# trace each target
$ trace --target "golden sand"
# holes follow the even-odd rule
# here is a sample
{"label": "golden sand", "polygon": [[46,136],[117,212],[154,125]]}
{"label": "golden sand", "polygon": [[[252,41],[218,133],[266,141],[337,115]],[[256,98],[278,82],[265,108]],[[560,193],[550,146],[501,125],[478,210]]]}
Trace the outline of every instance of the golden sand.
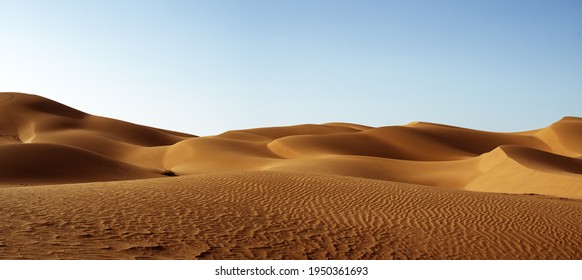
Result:
{"label": "golden sand", "polygon": [[[582,119],[569,116],[543,129],[515,133],[495,133],[436,124],[415,122],[405,126],[372,127],[343,123],[264,128],[230,131],[216,136],[200,137],[90,115],[42,97],[19,93],[0,93],[0,258],[5,259],[582,259]],[[161,175],[168,169],[180,176],[172,177]]]}

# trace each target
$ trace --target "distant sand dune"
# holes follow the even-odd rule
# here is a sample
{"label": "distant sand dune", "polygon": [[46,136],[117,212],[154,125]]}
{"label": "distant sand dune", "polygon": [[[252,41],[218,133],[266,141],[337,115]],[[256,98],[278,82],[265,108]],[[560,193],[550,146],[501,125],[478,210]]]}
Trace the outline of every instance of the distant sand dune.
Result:
{"label": "distant sand dune", "polygon": [[[371,127],[346,123],[311,124],[230,131],[214,136],[200,137],[91,115],[43,97],[19,93],[0,93],[0,258],[65,259],[210,259],[214,258],[265,259],[581,259],[582,253],[582,118],[566,117],[543,129],[513,133],[497,133],[416,121],[404,126]],[[180,176],[168,178],[161,174],[170,169]]]}
{"label": "distant sand dune", "polygon": [[[517,193],[525,188],[503,187],[499,185],[533,185],[524,192],[581,199],[582,181],[580,160],[582,153],[582,118],[567,117],[544,129],[517,133],[495,133],[429,123],[415,122],[407,125],[375,128],[347,123],[331,123],[320,125],[303,125],[230,131],[217,136],[197,138],[191,135],[132,124],[107,118],[92,116],[59,103],[37,96],[15,93],[1,93],[0,98],[0,145],[11,145],[25,143],[44,143],[74,147],[105,157],[114,162],[132,165],[137,172],[121,172],[127,176],[102,177],[101,173],[77,175],[75,182],[107,181],[116,178],[120,180],[160,176],[163,170],[170,169],[183,175],[233,171],[274,170],[340,175],[405,182],[450,188]],[[54,176],[43,182],[36,178],[27,183],[67,183],[70,178]],[[34,158],[21,158],[29,165],[45,170],[43,165],[34,162]],[[93,162],[76,162],[89,170]],[[26,181],[26,176],[20,176],[19,182]],[[535,176],[528,176],[533,171],[537,172]],[[5,160],[3,165],[11,165]]]}

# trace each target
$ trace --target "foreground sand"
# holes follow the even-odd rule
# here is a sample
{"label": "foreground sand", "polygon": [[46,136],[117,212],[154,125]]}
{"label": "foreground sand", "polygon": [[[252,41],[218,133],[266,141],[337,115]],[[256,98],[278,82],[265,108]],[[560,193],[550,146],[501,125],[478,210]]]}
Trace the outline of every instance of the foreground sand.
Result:
{"label": "foreground sand", "polygon": [[[216,136],[200,137],[91,115],[39,96],[17,93],[0,93],[0,259],[225,259],[306,259],[582,259],[582,118],[566,117],[543,129],[513,133],[495,133],[428,123],[412,123],[405,126],[372,127],[343,123],[265,128],[231,131]],[[162,176],[169,169],[179,177]]]}
{"label": "foreground sand", "polygon": [[1,204],[0,215],[0,258],[59,259],[344,259],[582,259],[582,205],[580,201],[533,196],[471,192],[340,176],[267,171],[263,172],[240,172],[130,181],[0,189]]}

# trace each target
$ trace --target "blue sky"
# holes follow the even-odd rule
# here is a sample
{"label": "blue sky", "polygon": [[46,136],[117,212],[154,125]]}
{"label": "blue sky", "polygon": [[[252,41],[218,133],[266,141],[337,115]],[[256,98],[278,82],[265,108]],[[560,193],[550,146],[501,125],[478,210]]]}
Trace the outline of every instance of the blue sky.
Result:
{"label": "blue sky", "polygon": [[376,126],[405,124],[414,121],[427,121],[494,131],[522,131],[546,126],[566,115],[582,116],[582,1],[361,1],[276,1],[14,1],[0,0],[0,91],[17,91],[39,94],[92,114],[116,118],[141,124],[203,135],[217,134],[231,129],[340,121]]}

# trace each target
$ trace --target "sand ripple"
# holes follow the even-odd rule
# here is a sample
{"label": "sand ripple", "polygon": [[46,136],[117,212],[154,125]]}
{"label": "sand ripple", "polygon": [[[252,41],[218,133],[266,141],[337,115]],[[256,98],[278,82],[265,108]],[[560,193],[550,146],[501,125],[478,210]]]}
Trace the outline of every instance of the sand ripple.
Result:
{"label": "sand ripple", "polygon": [[579,201],[530,196],[469,192],[358,178],[282,172],[237,172],[231,173],[119,182],[0,189],[0,257],[25,259],[319,259],[582,259],[582,205]]}

